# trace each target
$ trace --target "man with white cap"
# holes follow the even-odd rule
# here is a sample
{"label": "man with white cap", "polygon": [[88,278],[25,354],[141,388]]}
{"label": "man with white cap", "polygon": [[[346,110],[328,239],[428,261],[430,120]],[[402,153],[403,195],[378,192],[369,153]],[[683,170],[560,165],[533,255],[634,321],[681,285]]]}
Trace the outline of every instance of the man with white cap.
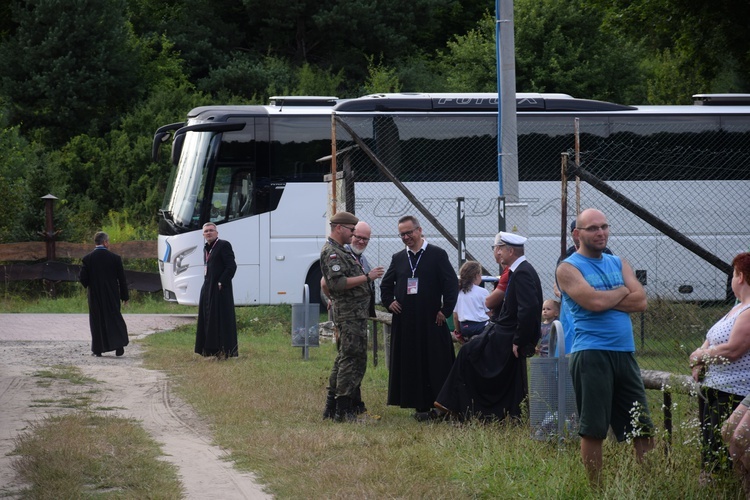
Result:
{"label": "man with white cap", "polygon": [[499,232],[492,248],[502,265],[509,269],[509,281],[500,312],[492,321],[494,326],[464,345],[459,352],[450,374],[436,400],[435,405],[438,411],[462,418],[474,416],[488,420],[502,420],[507,417],[518,419],[522,416],[528,393],[526,358],[533,355],[540,336],[541,311],[543,301],[541,283],[537,273],[524,256],[525,237],[507,232]]}
{"label": "man with white cap", "polygon": [[510,269],[502,264],[501,259],[500,244],[502,243],[501,238],[502,233],[498,233],[495,237],[494,244],[492,245],[494,260],[499,264],[502,271],[494,289],[485,300],[485,305],[491,312],[490,317],[493,319],[498,317],[500,312],[507,288],[510,275]]}

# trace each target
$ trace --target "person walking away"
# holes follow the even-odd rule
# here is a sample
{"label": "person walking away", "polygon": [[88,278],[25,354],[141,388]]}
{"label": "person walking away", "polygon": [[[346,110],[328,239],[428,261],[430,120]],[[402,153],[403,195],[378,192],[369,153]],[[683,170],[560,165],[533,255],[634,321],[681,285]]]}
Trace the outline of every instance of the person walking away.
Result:
{"label": "person walking away", "polygon": [[105,352],[115,351],[116,356],[123,356],[125,347],[129,344],[127,326],[121,313],[121,300],[125,307],[130,299],[123,265],[121,257],[109,250],[109,235],[104,232],[97,232],[94,238],[95,250],[83,257],[79,280],[87,290],[87,295],[89,310],[89,321],[92,341],[91,346],[92,355],[99,357]]}
{"label": "person walking away", "polygon": [[194,352],[205,357],[215,357],[222,360],[238,356],[238,343],[232,281],[237,268],[231,242],[219,239],[217,227],[213,222],[203,224],[204,248],[204,281],[200,294],[195,346]]}
{"label": "person walking away", "polygon": [[456,303],[458,291],[458,279],[445,250],[426,241],[423,237],[422,230],[416,217],[408,215],[398,219],[398,234],[405,245],[405,249],[394,254],[380,287],[382,303],[392,313],[391,350],[388,389],[388,404],[402,407],[415,409],[414,417],[420,422],[436,417],[432,405],[450,370],[455,358],[453,343],[446,319],[451,315]]}

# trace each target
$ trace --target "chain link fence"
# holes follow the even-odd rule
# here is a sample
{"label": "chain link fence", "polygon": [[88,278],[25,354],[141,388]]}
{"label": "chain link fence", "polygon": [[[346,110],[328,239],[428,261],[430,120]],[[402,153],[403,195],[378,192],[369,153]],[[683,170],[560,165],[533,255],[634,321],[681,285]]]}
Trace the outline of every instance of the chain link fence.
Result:
{"label": "chain link fence", "polygon": [[[525,253],[542,279],[545,298],[553,298],[554,270],[563,246],[572,244],[566,229],[578,211],[592,206],[605,212],[611,226],[609,249],[630,261],[649,296],[649,310],[632,316],[638,356],[642,368],[688,374],[687,355],[704,340],[707,329],[725,313],[733,297],[728,287],[733,256],[750,248],[750,222],[748,204],[750,189],[750,117],[720,114],[673,115],[669,114],[584,114],[579,118],[563,113],[518,114],[518,199],[507,199],[504,208],[498,194],[497,114],[489,113],[341,113],[333,116],[335,159],[341,179],[333,189],[338,209],[348,209],[374,228],[367,255],[374,264],[389,266],[392,254],[404,248],[397,234],[397,218],[410,213],[418,217],[427,240],[448,250],[458,270],[461,258],[478,260],[490,275],[499,272],[490,247],[504,217],[506,229],[529,237]],[[456,247],[459,219],[465,220],[465,254]],[[465,199],[463,215],[456,210],[459,196]]]}

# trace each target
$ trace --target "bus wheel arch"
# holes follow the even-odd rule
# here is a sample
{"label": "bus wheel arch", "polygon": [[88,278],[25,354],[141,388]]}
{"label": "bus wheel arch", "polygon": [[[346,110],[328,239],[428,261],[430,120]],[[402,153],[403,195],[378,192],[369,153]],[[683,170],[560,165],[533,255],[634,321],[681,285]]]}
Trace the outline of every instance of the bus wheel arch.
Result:
{"label": "bus wheel arch", "polygon": [[327,306],[322,299],[320,283],[322,278],[322,273],[318,261],[312,265],[308,271],[305,282],[308,286],[309,290],[309,303],[319,303],[321,312],[325,312],[327,310]]}

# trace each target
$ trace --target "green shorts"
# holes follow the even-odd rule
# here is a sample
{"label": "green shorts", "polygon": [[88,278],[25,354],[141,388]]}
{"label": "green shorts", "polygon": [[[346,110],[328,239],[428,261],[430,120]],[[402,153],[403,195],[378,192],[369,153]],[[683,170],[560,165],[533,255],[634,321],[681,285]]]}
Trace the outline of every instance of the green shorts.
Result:
{"label": "green shorts", "polygon": [[594,350],[584,350],[572,354],[570,368],[580,421],[579,435],[596,439],[605,439],[610,425],[618,441],[622,441],[629,437],[651,437],[654,429],[650,416],[645,390],[638,365],[632,352],[625,352]]}

